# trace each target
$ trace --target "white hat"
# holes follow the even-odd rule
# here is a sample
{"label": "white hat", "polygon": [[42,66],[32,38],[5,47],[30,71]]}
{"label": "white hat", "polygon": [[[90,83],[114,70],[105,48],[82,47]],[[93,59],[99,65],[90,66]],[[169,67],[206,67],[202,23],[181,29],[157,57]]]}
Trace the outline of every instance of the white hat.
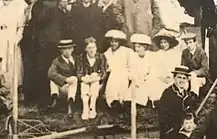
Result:
{"label": "white hat", "polygon": [[105,35],[105,37],[110,38],[122,39],[126,40],[126,34],[123,32],[119,30],[109,30]]}
{"label": "white hat", "polygon": [[131,42],[134,43],[139,43],[151,45],[152,44],[151,39],[149,36],[142,34],[133,34],[130,39]]}

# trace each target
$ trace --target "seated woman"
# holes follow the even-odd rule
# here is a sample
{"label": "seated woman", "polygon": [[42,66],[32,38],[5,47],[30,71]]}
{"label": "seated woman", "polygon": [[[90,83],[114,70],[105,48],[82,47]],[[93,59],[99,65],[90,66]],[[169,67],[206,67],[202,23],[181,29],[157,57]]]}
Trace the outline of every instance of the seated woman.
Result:
{"label": "seated woman", "polygon": [[122,43],[125,39],[126,41],[126,36],[122,31],[118,30],[109,30],[105,35],[105,37],[109,39],[110,44],[110,48],[105,52],[105,55],[107,59],[109,67],[109,72],[110,72],[107,83],[105,91],[106,100],[109,107],[111,107],[111,104],[116,101],[120,104],[124,101],[125,95],[127,95],[130,80],[133,80],[133,77],[136,65],[135,58],[135,54],[132,49],[123,46]]}
{"label": "seated woman", "polygon": [[135,71],[136,76],[136,80],[135,84],[131,84],[129,91],[131,92],[127,99],[125,100],[130,100],[135,99],[135,102],[141,105],[146,106],[146,105],[148,101],[148,96],[146,91],[147,85],[147,80],[149,80],[150,68],[151,68],[150,57],[151,53],[154,53],[148,50],[151,45],[151,38],[146,35],[142,34],[133,34],[130,39],[131,43],[133,43],[136,54],[137,52],[136,59],[136,73]]}
{"label": "seated woman", "polygon": [[12,100],[10,94],[10,88],[6,81],[6,79],[4,73],[2,71],[2,58],[0,58],[0,114],[6,114],[10,111],[12,110]]}
{"label": "seated woman", "polygon": [[[161,95],[162,95],[163,90],[173,83],[171,71],[176,66],[181,64],[181,52],[182,52],[177,45],[179,44],[175,37],[165,30],[161,30],[160,32],[155,35],[153,39],[154,43],[158,46],[159,50],[156,52],[154,52],[151,59],[152,65],[150,72],[150,76],[149,81],[147,81],[148,86],[146,90],[148,94],[148,95],[152,101],[159,100]],[[154,83],[157,86],[153,86]]]}
{"label": "seated woman", "polygon": [[81,57],[79,66],[78,71],[78,78],[81,82],[81,96],[83,104],[83,112],[81,118],[84,120],[90,119],[94,119],[97,115],[96,110],[96,101],[99,95],[100,87],[101,89],[101,84],[104,83],[107,74],[106,69],[107,71],[107,64],[105,56],[102,54],[97,53],[97,49],[96,42],[95,38],[91,37],[86,39],[85,38],[86,47],[85,49],[86,53],[84,53]]}

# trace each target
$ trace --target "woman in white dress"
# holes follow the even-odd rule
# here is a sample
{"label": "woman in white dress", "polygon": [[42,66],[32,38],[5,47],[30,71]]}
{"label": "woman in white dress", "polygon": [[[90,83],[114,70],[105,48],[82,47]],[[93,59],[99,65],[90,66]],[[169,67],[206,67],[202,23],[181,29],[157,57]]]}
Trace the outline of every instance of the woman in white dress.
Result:
{"label": "woman in white dress", "polygon": [[[22,37],[22,35],[24,24],[24,10],[27,5],[25,1],[23,0],[3,0],[3,2],[4,6],[0,9],[0,19],[1,17],[0,24],[0,28],[1,26],[0,33],[0,37],[1,39],[0,44],[1,48],[0,55],[4,60],[2,67],[4,72],[8,73],[9,82],[11,83],[12,79],[12,72],[15,62],[18,66],[17,69],[18,69],[19,83],[20,85],[22,81],[21,79],[22,77],[22,67],[22,63],[21,54],[19,46],[19,42]],[[15,55],[14,50],[15,52],[15,48],[17,52],[16,56],[17,56],[16,61],[13,59]]]}
{"label": "woman in white dress", "polygon": [[129,91],[131,92],[127,99],[125,100],[130,100],[134,99],[136,103],[142,105],[146,106],[146,105],[148,101],[148,97],[146,89],[148,86],[147,87],[147,82],[149,79],[151,64],[151,54],[154,53],[148,50],[150,50],[149,48],[151,45],[152,44],[151,39],[149,36],[142,34],[133,34],[130,39],[131,43],[133,43],[136,54],[137,52],[136,59],[136,69],[135,74],[136,79],[135,84],[131,84]]}
{"label": "woman in white dress", "polygon": [[122,46],[121,43],[124,40],[126,40],[126,36],[122,31],[118,30],[109,30],[105,35],[105,37],[109,39],[110,45],[110,47],[105,53],[109,67],[109,69],[110,75],[109,75],[105,91],[105,95],[108,106],[111,107],[112,102],[117,101],[121,103],[124,101],[125,95],[127,95],[127,93],[129,86],[129,81],[134,79],[133,78],[133,74],[135,66],[134,67],[135,61],[134,63],[135,57],[134,59],[135,53],[132,49]]}
{"label": "woman in white dress", "polygon": [[157,33],[153,39],[154,43],[160,48],[157,52],[153,52],[152,58],[151,63],[152,61],[152,65],[150,71],[149,80],[147,80],[147,87],[146,91],[148,96],[152,102],[160,99],[161,96],[164,90],[168,87],[174,82],[172,81],[173,77],[171,71],[175,68],[173,67],[177,66],[181,64],[181,53],[182,51],[178,44],[180,44],[179,43],[173,35],[171,35],[169,31],[163,30],[158,33]]}

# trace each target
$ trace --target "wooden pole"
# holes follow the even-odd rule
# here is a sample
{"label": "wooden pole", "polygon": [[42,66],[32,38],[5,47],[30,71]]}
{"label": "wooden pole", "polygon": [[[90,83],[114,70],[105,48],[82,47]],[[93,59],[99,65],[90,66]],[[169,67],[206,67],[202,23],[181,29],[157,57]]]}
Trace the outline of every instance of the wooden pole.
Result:
{"label": "wooden pole", "polygon": [[196,113],[194,114],[198,115],[198,114],[203,107],[210,95],[213,91],[214,90],[216,85],[217,85],[217,79],[215,79],[215,81],[209,90],[206,96],[196,111]]}
{"label": "wooden pole", "polygon": [[[82,133],[88,130],[86,129],[88,128],[84,127],[82,128],[76,129],[63,132],[57,133],[52,133],[51,135],[47,135],[40,137],[30,138],[33,139],[58,139],[58,138],[60,139],[67,136],[72,135],[79,134],[77,133]],[[111,128],[115,126],[113,125],[100,125],[96,127],[98,128],[96,129],[102,129]]]}
{"label": "wooden pole", "polygon": [[133,83],[132,85],[132,90],[131,94],[132,92],[131,97],[132,97],[131,104],[131,137],[132,139],[136,139],[137,138],[136,135],[137,137],[136,132],[137,132],[136,129],[136,117],[137,113],[136,108],[135,95],[136,87]]}
{"label": "wooden pole", "polygon": [[17,124],[18,116],[18,81],[17,66],[17,51],[18,47],[15,45],[14,44],[13,50],[14,54],[13,52],[12,59],[13,70],[12,73],[13,71],[12,76],[13,74],[12,79],[13,88],[12,86],[13,94],[13,119],[14,123],[13,124],[13,139],[18,139],[18,128]]}

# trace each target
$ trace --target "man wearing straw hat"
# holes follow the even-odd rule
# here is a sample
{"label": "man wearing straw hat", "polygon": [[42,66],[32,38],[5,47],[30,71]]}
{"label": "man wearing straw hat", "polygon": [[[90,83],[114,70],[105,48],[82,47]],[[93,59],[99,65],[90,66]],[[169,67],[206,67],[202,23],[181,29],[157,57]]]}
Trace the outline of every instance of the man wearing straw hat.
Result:
{"label": "man wearing straw hat", "polygon": [[68,102],[68,116],[71,117],[72,117],[72,104],[75,100],[75,98],[77,90],[77,84],[78,80],[76,76],[77,71],[76,67],[77,67],[78,62],[75,56],[73,55],[72,54],[75,45],[72,40],[68,39],[65,40],[61,40],[58,46],[59,49],[61,53],[62,54],[55,59],[54,59],[51,66],[50,67],[48,72],[48,76],[51,81],[50,82],[51,94],[53,101],[51,106],[49,107],[53,108],[55,107],[57,102],[57,98],[59,95],[63,95],[67,94]]}
{"label": "man wearing straw hat", "polygon": [[172,132],[178,132],[181,127],[181,123],[183,114],[186,112],[191,112],[193,107],[194,102],[195,94],[191,92],[191,93],[185,89],[186,83],[188,82],[190,74],[189,72],[189,68],[184,66],[178,66],[177,68],[176,66],[174,71],[172,71],[174,79],[174,84],[173,84],[169,87],[165,89],[162,95],[160,100],[159,111],[160,132],[160,139],[165,139],[167,135],[168,134]]}
{"label": "man wearing straw hat", "polygon": [[[200,90],[199,92],[200,87],[204,86],[206,81],[209,81],[205,79],[209,79],[209,73],[208,58],[204,50],[198,46],[197,47],[196,40],[196,34],[192,33],[188,33],[183,37],[182,38],[187,46],[187,47],[184,51],[183,49],[181,60],[181,65],[187,66],[190,70],[191,78],[191,91],[192,91],[201,97],[205,96],[205,93],[201,91]],[[198,93],[200,92],[200,94]],[[202,93],[204,94],[201,94]]]}

